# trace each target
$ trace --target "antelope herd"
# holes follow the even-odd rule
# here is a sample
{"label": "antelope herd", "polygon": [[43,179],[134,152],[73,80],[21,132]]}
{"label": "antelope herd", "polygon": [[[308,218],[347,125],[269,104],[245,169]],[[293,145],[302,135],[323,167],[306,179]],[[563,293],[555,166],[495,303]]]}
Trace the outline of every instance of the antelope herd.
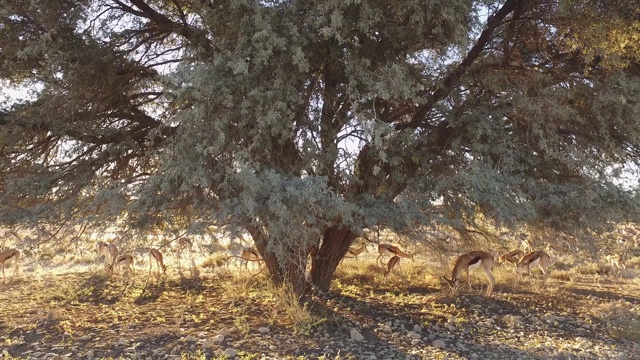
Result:
{"label": "antelope herd", "polygon": [[[517,242],[517,249],[500,255],[482,251],[473,251],[457,256],[454,263],[451,278],[443,277],[447,284],[453,289],[459,285],[463,273],[466,273],[468,287],[471,289],[470,272],[481,268],[488,281],[486,294],[491,296],[495,283],[492,271],[495,266],[511,264],[519,278],[525,270],[530,278],[532,268],[538,268],[542,271],[543,284],[548,280],[550,267],[553,263],[551,257],[543,251],[535,250],[525,234],[520,234],[515,237]],[[98,241],[95,247],[97,256],[95,263],[102,258],[106,269],[109,274],[116,274],[120,269],[123,274],[135,275],[135,257],[131,254],[121,254],[115,240],[110,242]],[[377,245],[378,253],[376,260],[376,265],[380,266],[384,265],[384,257],[390,258],[383,273],[386,278],[394,269],[399,267],[402,258],[414,260],[414,254],[404,252],[398,246],[386,243],[381,243]],[[13,263],[13,278],[17,276],[19,269],[20,251],[16,249],[7,249],[0,252],[0,266],[2,267],[3,283],[6,283],[5,267]],[[180,237],[172,250],[179,270],[181,260],[185,253],[189,256],[191,266],[195,267],[193,256],[193,242],[188,238]],[[154,262],[158,274],[166,275],[167,269],[162,252],[158,249],[152,248],[147,251],[149,262],[149,277],[153,273]],[[249,262],[258,263],[264,260],[256,248],[243,248],[239,256],[233,255],[227,258],[227,262],[232,258],[240,259],[247,269]],[[609,264],[612,272],[619,273],[626,268],[623,256],[619,254],[610,254],[603,257]],[[358,261],[358,256],[367,251],[366,243],[359,246],[350,246],[344,258],[352,258]],[[20,236],[12,231],[6,231],[5,236],[12,235],[21,240]],[[501,233],[500,238],[504,240],[509,233]],[[24,238],[32,242],[29,237]]]}

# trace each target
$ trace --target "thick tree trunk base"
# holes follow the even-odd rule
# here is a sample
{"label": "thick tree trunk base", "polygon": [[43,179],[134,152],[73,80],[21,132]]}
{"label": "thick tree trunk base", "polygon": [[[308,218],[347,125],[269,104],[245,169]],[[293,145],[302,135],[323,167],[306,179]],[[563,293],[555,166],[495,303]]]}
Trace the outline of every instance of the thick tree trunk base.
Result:
{"label": "thick tree trunk base", "polygon": [[317,289],[325,292],[329,290],[333,275],[337,267],[341,260],[347,252],[349,248],[356,236],[351,230],[345,227],[331,227],[324,233],[322,245],[316,255],[312,258],[311,277],[311,285]]}

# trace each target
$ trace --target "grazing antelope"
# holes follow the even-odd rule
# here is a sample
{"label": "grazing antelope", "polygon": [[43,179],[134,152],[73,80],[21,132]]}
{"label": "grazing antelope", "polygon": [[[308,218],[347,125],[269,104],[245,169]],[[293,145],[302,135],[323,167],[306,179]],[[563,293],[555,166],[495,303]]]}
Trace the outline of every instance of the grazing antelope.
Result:
{"label": "grazing antelope", "polygon": [[620,274],[622,270],[626,269],[626,265],[624,263],[624,256],[621,254],[613,254],[611,255],[606,255],[605,258],[609,263],[612,271],[614,271]]}
{"label": "grazing antelope", "polygon": [[248,267],[249,265],[249,261],[262,261],[262,256],[261,258],[260,254],[256,248],[246,248],[242,249],[242,255],[240,256],[244,262],[244,267]]}
{"label": "grazing antelope", "polygon": [[473,251],[466,254],[460,255],[456,260],[452,273],[451,279],[447,279],[444,275],[443,277],[453,289],[458,285],[462,271],[466,271],[469,290],[471,290],[470,271],[482,268],[489,282],[487,290],[487,295],[491,295],[495,281],[491,271],[494,265],[494,258],[490,253],[482,251]]}
{"label": "grazing antelope", "polygon": [[115,244],[111,243],[107,243],[100,240],[96,245],[96,250],[98,255],[95,261],[98,261],[103,255],[105,263],[109,263],[109,259],[111,260],[109,264],[114,265],[118,257],[119,252],[118,248]]}
{"label": "grazing antelope", "polygon": [[527,272],[529,277],[531,276],[531,267],[538,266],[541,270],[543,274],[543,279],[545,283],[547,279],[549,274],[547,270],[551,263],[551,257],[543,251],[535,251],[528,254],[521,259],[518,264],[518,268],[519,270],[527,268]]}
{"label": "grazing antelope", "polygon": [[379,260],[385,256],[391,256],[389,257],[397,256],[407,258],[414,260],[413,254],[405,253],[397,247],[393,245],[389,244],[383,244],[378,244],[378,249],[379,255],[376,260],[376,265],[381,261]]}
{"label": "grazing antelope", "polygon": [[245,268],[248,268],[248,263],[251,262],[259,262],[263,260],[260,255],[256,248],[243,248],[243,249],[240,256],[234,255],[229,256],[226,261],[228,266],[230,258],[235,258],[240,259],[240,260],[245,266]]}
{"label": "grazing antelope", "polygon": [[165,264],[164,266],[163,260],[163,256],[162,254],[159,250],[151,248],[148,253],[149,257],[150,268],[149,266],[149,277],[151,274],[154,260],[158,269],[158,275],[162,270],[163,275],[167,276],[166,275],[166,270],[167,268]]}
{"label": "grazing antelope", "polygon": [[5,266],[8,261],[13,261],[14,265],[14,270],[13,277],[15,278],[19,270],[19,259],[21,254],[19,250],[15,249],[8,249],[0,252],[0,264],[2,265],[3,283],[6,283],[5,270]]}
{"label": "grazing antelope", "polygon": [[183,237],[178,239],[178,243],[175,250],[176,258],[178,259],[178,263],[179,263],[182,256],[184,250],[187,250],[190,258],[192,258],[192,250],[193,244],[191,240]]}
{"label": "grazing antelope", "polygon": [[96,249],[97,257],[95,261],[96,262],[101,258],[99,257],[104,256],[104,261],[107,262],[108,260],[108,243],[102,241],[98,241],[96,244]]}
{"label": "grazing antelope", "polygon": [[384,275],[386,278],[390,272],[395,268],[393,267],[399,266],[400,259],[402,259],[398,256],[396,255],[392,257],[391,257],[387,265],[387,269]]}
{"label": "grazing antelope", "polygon": [[340,264],[343,260],[347,258],[353,258],[357,261],[358,256],[362,253],[366,251],[366,244],[361,245],[363,246],[357,247],[353,246],[349,247],[345,256],[341,259]]}
{"label": "grazing antelope", "polygon": [[242,251],[240,259],[241,258],[244,262],[245,268],[248,268],[248,264],[250,261],[253,262],[257,262],[262,261],[260,254],[256,248],[244,248]]}
{"label": "grazing antelope", "polygon": [[507,253],[499,256],[497,260],[498,264],[502,264],[506,262],[508,262],[512,264],[517,268],[517,266],[521,258],[524,257],[524,252],[521,250],[517,249]]}
{"label": "grazing antelope", "polygon": [[125,255],[120,255],[115,262],[115,263],[108,265],[109,268],[111,273],[115,273],[115,269],[118,267],[126,267],[129,273],[130,272],[134,274],[135,276],[134,258],[133,256],[128,254],[123,254]]}

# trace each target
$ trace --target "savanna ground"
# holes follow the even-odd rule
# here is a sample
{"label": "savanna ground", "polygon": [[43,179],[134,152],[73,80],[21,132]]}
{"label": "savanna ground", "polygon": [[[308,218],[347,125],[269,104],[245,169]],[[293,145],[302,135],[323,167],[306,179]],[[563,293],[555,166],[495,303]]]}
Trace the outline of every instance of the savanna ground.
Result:
{"label": "savanna ground", "polygon": [[226,265],[227,252],[196,259],[197,270],[190,269],[183,260],[180,272],[170,256],[167,277],[148,275],[148,261],[139,254],[136,276],[118,275],[108,277],[103,268],[88,261],[55,259],[32,261],[25,259],[19,276],[0,287],[0,357],[11,359],[35,358],[112,359],[208,359],[212,358],[265,359],[629,359],[640,357],[640,282],[638,278],[640,257],[629,259],[626,270],[617,277],[605,263],[580,262],[577,257],[565,256],[556,260],[551,277],[543,288],[539,278],[518,280],[510,266],[494,269],[497,283],[492,296],[485,296],[486,280],[480,272],[472,276],[473,291],[468,291],[465,283],[458,292],[453,292],[439,280],[450,271],[449,257],[433,258],[418,255],[414,262],[403,258],[399,267],[386,278],[371,252],[362,254],[358,261],[346,258],[338,270],[330,293],[308,297],[301,306],[288,291],[271,287],[256,263],[246,269],[234,261]]}

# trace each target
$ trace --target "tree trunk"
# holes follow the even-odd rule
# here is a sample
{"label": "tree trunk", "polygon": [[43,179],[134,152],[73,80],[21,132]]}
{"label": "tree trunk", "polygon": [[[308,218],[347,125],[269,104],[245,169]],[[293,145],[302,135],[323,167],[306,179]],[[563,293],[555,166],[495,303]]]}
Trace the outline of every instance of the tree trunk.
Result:
{"label": "tree trunk", "polygon": [[257,227],[250,227],[249,231],[256,245],[257,250],[261,255],[269,272],[271,280],[275,285],[280,286],[284,284],[291,286],[292,291],[298,296],[302,296],[307,291],[308,287],[305,275],[307,262],[307,258],[309,253],[309,247],[301,243],[297,246],[288,247],[280,254],[267,250],[268,242],[268,238],[262,230]]}
{"label": "tree trunk", "polygon": [[339,263],[346,253],[356,236],[349,228],[334,226],[326,230],[323,236],[322,244],[316,256],[312,257],[311,281],[314,286],[323,291],[328,291],[335,271]]}

